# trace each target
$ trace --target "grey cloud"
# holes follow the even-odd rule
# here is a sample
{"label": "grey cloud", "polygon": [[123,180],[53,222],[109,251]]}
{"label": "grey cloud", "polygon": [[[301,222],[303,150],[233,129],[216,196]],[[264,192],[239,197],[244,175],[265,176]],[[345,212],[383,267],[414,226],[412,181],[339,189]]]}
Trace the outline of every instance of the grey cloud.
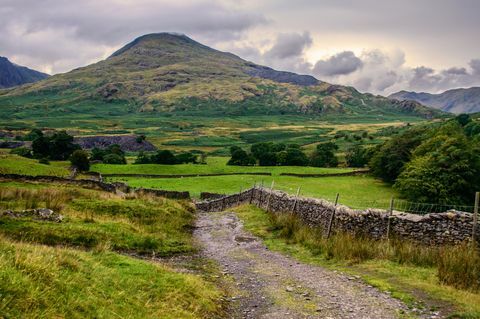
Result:
{"label": "grey cloud", "polygon": [[123,1],[113,0],[104,0],[100,1],[86,0],[73,2],[60,0],[33,1],[29,0],[2,0],[0,7],[0,44],[0,55],[19,58],[22,63],[28,63],[33,67],[41,66],[51,68],[53,72],[63,71],[95,61],[136,37],[146,33],[168,31],[175,31],[188,34],[198,40],[211,45],[221,41],[230,41],[240,38],[242,34],[251,28],[268,22],[266,18],[259,13],[233,9],[221,3],[204,0],[183,1],[179,0],[175,2],[154,0]]}
{"label": "grey cloud", "polygon": [[318,60],[313,69],[313,73],[318,75],[327,76],[346,75],[354,72],[362,67],[363,63],[353,52],[349,51],[345,51],[332,56],[325,60]]}
{"label": "grey cloud", "polygon": [[271,58],[284,59],[301,56],[304,52],[304,50],[311,46],[313,42],[312,38],[309,32],[303,32],[303,34],[295,33],[280,33],[277,37],[275,42],[272,48],[264,54],[267,58]]}

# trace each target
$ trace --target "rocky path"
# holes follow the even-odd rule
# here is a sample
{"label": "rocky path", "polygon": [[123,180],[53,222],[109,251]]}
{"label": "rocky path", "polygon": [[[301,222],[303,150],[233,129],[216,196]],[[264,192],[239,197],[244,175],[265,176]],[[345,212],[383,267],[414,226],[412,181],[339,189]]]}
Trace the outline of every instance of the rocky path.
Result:
{"label": "rocky path", "polygon": [[216,260],[224,269],[224,274],[233,280],[234,291],[231,292],[232,318],[379,318],[383,319],[405,317],[411,317],[406,306],[399,301],[362,282],[359,278],[349,276],[319,267],[300,263],[289,257],[268,250],[261,241],[244,230],[235,213],[199,213],[195,235],[204,248],[206,257]]}

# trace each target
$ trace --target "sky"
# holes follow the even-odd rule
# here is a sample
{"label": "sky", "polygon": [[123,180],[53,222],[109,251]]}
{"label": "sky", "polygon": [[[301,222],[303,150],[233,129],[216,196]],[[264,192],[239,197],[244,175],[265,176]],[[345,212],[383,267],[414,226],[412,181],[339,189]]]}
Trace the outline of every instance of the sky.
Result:
{"label": "sky", "polygon": [[480,1],[476,0],[264,0],[209,1],[205,0],[84,0],[80,1],[60,0],[0,0],[0,56],[7,56],[12,62],[52,74],[61,73],[105,59],[116,50],[140,35],[157,32],[176,32],[183,33],[200,42],[220,50],[232,52],[245,59],[281,70],[313,75],[318,79],[332,83],[355,86],[359,91],[385,95],[401,90],[420,91],[435,93],[458,87],[480,86],[480,17]]}

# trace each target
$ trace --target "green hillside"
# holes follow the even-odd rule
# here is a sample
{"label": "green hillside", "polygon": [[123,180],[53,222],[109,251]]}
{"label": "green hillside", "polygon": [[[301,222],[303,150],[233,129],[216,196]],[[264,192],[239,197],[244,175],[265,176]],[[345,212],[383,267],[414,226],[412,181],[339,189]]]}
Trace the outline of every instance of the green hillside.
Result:
{"label": "green hillside", "polygon": [[36,83],[12,89],[0,91],[0,125],[11,125],[12,121],[29,123],[30,120],[48,119],[45,124],[50,124],[57,119],[99,120],[117,118],[121,120],[143,113],[156,117],[172,115],[233,116],[255,115],[310,114],[322,116],[373,117],[384,116],[388,117],[405,116],[428,118],[438,116],[440,112],[410,101],[393,101],[383,97],[360,93],[353,88],[325,83],[310,76],[278,71],[246,61],[232,54],[218,51],[203,45],[183,35],[159,33],[142,36],[128,44],[103,61],[62,74],[56,75]]}

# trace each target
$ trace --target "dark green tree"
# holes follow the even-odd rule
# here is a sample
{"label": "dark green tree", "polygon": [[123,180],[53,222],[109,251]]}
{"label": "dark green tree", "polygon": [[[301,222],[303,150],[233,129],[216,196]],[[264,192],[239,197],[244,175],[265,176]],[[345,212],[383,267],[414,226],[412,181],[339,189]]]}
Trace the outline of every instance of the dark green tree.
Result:
{"label": "dark green tree", "polygon": [[346,162],[349,167],[364,167],[368,162],[368,154],[367,150],[359,145],[354,145],[348,149],[345,156]]}
{"label": "dark green tree", "polygon": [[308,165],[309,161],[308,158],[304,152],[297,148],[287,148],[286,153],[285,164],[283,165],[292,166],[304,166]]}
{"label": "dark green tree", "polygon": [[105,155],[103,158],[103,163],[108,164],[126,164],[126,160],[124,156],[119,155],[117,154],[112,153]]}
{"label": "dark green tree", "polygon": [[168,165],[176,164],[176,160],[175,156],[171,151],[167,150],[158,150],[157,153],[152,156],[152,162],[158,164],[170,164]]}
{"label": "dark green tree", "polygon": [[338,150],[338,146],[331,142],[322,143],[317,145],[316,149],[311,156],[310,161],[310,166],[321,167],[336,167],[338,164],[338,160],[335,154],[335,151]]}
{"label": "dark green tree", "polygon": [[414,150],[425,138],[425,134],[427,133],[427,128],[413,128],[393,137],[393,138],[382,145],[372,157],[369,163],[369,166],[374,176],[378,177],[387,182],[394,182],[403,169],[405,164],[410,161],[411,155]]}
{"label": "dark green tree", "polygon": [[137,164],[148,164],[152,161],[150,156],[144,152],[142,151],[140,151],[134,163]]}
{"label": "dark green tree", "polygon": [[407,198],[413,201],[438,203],[445,204],[451,203],[463,205],[471,205],[476,190],[480,189],[480,146],[467,138],[460,126],[446,125],[440,129],[432,136],[426,140],[414,151],[412,160],[407,164],[395,183],[395,187]]}
{"label": "dark green tree", "polygon": [[83,171],[88,171],[90,167],[89,156],[87,152],[83,150],[76,150],[71,154],[70,159],[70,161],[73,166],[77,167],[78,170]]}
{"label": "dark green tree", "polygon": [[65,132],[67,131],[61,131],[53,134],[49,139],[49,158],[53,160],[64,160],[68,159],[73,152],[80,149],[79,145],[73,143],[73,137]]}
{"label": "dark green tree", "polygon": [[104,156],[106,155],[106,154],[105,150],[100,149],[96,147],[91,150],[91,154],[90,159],[93,161],[102,161]]}
{"label": "dark green tree", "polygon": [[247,152],[242,149],[238,147],[233,147],[230,149],[234,152],[231,153],[231,158],[227,163],[227,165],[249,166],[255,165],[256,162],[252,155],[248,154],[247,153]]}

